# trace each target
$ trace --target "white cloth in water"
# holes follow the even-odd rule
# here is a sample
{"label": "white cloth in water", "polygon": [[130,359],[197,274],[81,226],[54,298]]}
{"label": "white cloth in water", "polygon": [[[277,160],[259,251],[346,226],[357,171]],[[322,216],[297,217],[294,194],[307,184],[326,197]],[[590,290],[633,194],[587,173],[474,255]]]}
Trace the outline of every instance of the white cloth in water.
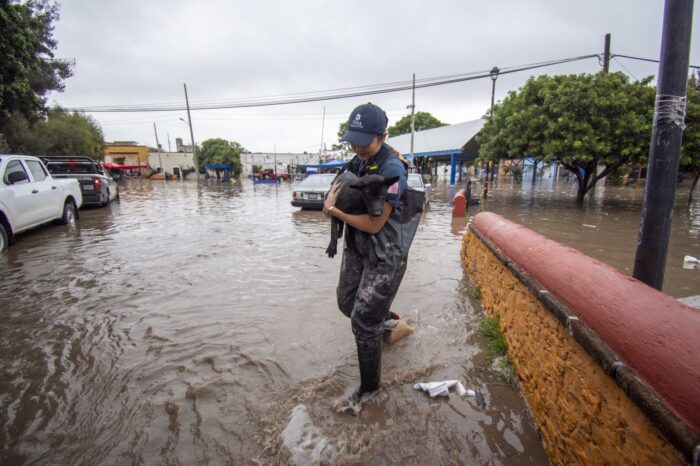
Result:
{"label": "white cloth in water", "polygon": [[465,389],[461,382],[454,380],[448,380],[446,381],[441,381],[422,383],[416,383],[413,387],[416,389],[426,391],[431,397],[442,396],[449,396],[449,388],[456,386],[457,393],[461,396],[467,394],[470,396],[475,396],[475,391]]}

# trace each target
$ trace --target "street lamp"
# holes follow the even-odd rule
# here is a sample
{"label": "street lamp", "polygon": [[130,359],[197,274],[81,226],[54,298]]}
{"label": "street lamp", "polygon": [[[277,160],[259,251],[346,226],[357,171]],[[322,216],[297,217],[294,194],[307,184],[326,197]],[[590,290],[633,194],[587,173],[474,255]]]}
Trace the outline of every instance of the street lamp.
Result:
{"label": "street lamp", "polygon": [[193,151],[193,155],[195,168],[195,172],[197,180],[199,180],[199,176],[198,159],[196,147],[194,142],[193,133],[191,122],[188,121],[182,118],[178,118],[188,125],[190,131],[191,141]]}
{"label": "street lamp", "polygon": [[[496,81],[498,77],[500,71],[498,67],[494,66],[490,71],[490,75],[492,82],[492,89],[491,104],[490,119],[493,118],[494,107],[495,89]],[[493,180],[493,171],[491,174],[491,180]],[[487,180],[488,178],[488,172],[487,174]]]}

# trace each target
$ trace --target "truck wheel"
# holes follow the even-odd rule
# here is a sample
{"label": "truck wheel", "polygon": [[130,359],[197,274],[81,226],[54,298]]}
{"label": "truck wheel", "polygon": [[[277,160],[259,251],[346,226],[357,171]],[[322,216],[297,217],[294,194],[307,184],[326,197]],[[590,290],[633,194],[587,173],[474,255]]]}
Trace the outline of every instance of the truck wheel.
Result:
{"label": "truck wheel", "polygon": [[63,213],[61,219],[62,224],[71,226],[75,226],[76,222],[76,216],[75,207],[72,201],[67,201],[64,205]]}
{"label": "truck wheel", "polygon": [[9,244],[8,236],[4,226],[1,222],[0,225],[0,252],[2,252],[8,248]]}

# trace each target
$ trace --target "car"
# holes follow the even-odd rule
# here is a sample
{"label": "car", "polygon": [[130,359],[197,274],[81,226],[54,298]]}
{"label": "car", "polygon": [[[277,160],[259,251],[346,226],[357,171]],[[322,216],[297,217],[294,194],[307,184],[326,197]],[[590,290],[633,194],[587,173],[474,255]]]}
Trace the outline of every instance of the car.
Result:
{"label": "car", "polygon": [[329,189],[332,182],[336,176],[335,174],[313,174],[304,179],[293,191],[291,204],[295,207],[301,207],[302,210],[307,209],[322,210],[325,196]]}
{"label": "car", "polygon": [[84,205],[90,205],[107,206],[113,199],[118,199],[119,195],[117,182],[108,174],[104,170],[100,163],[89,157],[85,156],[43,156],[41,158],[49,171],[54,178],[73,178],[79,181],[83,197],[83,201]]}
{"label": "car", "polygon": [[72,179],[56,179],[52,177],[46,167],[39,158],[31,156],[0,154],[0,252],[15,242],[16,234],[55,220],[68,225],[75,225],[78,218],[78,211],[83,201],[79,181]]}
{"label": "car", "polygon": [[430,199],[430,192],[431,184],[425,184],[421,174],[411,173],[408,177],[407,181],[408,187],[425,193],[425,205],[428,206]]}

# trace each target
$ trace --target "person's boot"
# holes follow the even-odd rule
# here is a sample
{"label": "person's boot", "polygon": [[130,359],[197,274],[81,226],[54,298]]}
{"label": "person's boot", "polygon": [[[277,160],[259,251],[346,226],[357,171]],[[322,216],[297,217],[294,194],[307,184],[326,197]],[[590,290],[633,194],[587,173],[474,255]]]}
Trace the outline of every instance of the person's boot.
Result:
{"label": "person's boot", "polygon": [[367,393],[375,391],[379,388],[381,380],[382,341],[381,334],[380,336],[363,337],[361,338],[356,336],[357,349],[361,383],[358,393],[360,398]]}

